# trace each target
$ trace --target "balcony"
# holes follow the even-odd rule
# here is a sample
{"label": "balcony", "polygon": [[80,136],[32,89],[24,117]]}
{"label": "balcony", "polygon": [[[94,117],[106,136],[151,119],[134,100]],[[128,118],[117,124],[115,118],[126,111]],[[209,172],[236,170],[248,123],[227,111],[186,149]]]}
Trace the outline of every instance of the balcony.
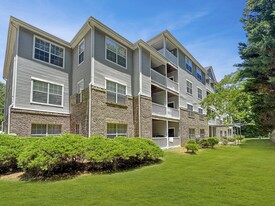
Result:
{"label": "balcony", "polygon": [[165,87],[166,88],[170,89],[176,92],[178,92],[178,83],[172,80],[171,80],[165,76],[161,74],[153,69],[151,69],[151,76],[152,80]]}
{"label": "balcony", "polygon": [[177,66],[178,64],[177,57],[171,53],[171,52],[166,49],[164,54],[164,48],[161,49],[157,51],[160,53],[168,59],[175,65]]}
{"label": "balcony", "polygon": [[152,115],[160,116],[168,118],[179,119],[179,109],[178,109],[167,107],[166,106],[154,103],[152,103]]}

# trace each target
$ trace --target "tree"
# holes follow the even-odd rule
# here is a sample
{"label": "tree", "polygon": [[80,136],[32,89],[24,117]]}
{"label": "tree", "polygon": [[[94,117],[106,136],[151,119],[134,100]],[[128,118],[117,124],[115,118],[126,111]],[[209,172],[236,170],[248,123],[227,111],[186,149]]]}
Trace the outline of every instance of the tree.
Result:
{"label": "tree", "polygon": [[4,112],[5,98],[5,94],[6,88],[4,83],[0,82],[0,124],[4,119]]}
{"label": "tree", "polygon": [[249,93],[251,97],[251,104],[253,113],[255,114],[254,119],[255,121],[263,132],[269,132],[275,129],[275,0],[247,0],[247,5],[243,13],[243,18],[240,20],[243,22],[248,42],[239,44],[239,50],[240,56],[243,61],[242,63],[238,65],[240,73],[240,80],[243,80],[244,84],[244,91]]}
{"label": "tree", "polygon": [[201,103],[201,106],[207,110],[207,115],[209,119],[213,119],[214,117],[219,116],[225,117],[224,122],[229,125],[231,122],[240,122],[254,125],[251,109],[251,98],[249,94],[244,91],[244,84],[242,81],[238,81],[239,77],[239,70],[237,72],[227,75],[215,86],[216,93],[209,94]]}

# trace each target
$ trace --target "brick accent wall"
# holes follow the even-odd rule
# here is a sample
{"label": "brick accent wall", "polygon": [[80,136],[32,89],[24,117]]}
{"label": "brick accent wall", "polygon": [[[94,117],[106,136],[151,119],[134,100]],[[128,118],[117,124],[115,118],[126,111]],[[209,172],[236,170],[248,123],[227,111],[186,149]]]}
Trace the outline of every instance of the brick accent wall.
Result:
{"label": "brick accent wall", "polygon": [[182,143],[183,145],[188,140],[189,136],[189,128],[194,128],[195,130],[195,136],[200,135],[200,129],[204,129],[205,135],[205,137],[208,137],[209,133],[209,131],[208,122],[206,117],[204,117],[203,121],[201,118],[200,120],[200,115],[196,112],[194,112],[194,117],[190,117],[189,118],[187,109],[181,108],[180,111],[180,131],[179,131]]}
{"label": "brick accent wall", "polygon": [[80,130],[79,132],[81,135],[88,136],[89,114],[89,87],[82,91],[82,102],[77,104],[76,101],[76,94],[72,95],[70,98],[70,105],[71,121],[70,125],[71,129],[71,133],[75,133],[76,125],[77,124],[79,124],[80,128],[78,129]]}
{"label": "brick accent wall", "polygon": [[[139,118],[139,100],[137,95],[133,100],[134,104],[134,120],[135,132],[135,136],[139,136],[139,132],[141,135],[141,137],[150,138],[152,138],[152,99],[148,97],[144,96],[140,96],[140,103],[141,107],[140,113],[141,113]],[[139,126],[139,119],[140,117],[141,119],[141,123]],[[138,131],[141,129],[141,132]],[[141,126],[141,128],[138,127]]]}
{"label": "brick accent wall", "polygon": [[45,112],[43,112],[26,110],[12,109],[11,111],[11,119],[10,132],[22,136],[31,136],[31,125],[32,123],[43,124],[57,124],[62,125],[62,133],[70,133],[70,115]]}
{"label": "brick accent wall", "polygon": [[132,97],[128,97],[128,98],[125,105],[116,104],[110,103],[107,102],[107,95],[105,90],[96,87],[92,87],[92,99],[91,128],[91,135],[101,135],[106,136],[107,134],[107,123],[127,124],[127,128],[128,136],[132,138],[135,134],[134,135],[133,108],[133,99]]}

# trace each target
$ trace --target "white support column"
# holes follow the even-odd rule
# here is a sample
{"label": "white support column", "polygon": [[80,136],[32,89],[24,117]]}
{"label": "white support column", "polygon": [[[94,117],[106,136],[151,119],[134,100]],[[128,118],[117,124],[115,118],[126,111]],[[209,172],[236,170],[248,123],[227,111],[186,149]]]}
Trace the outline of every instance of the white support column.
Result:
{"label": "white support column", "polygon": [[166,119],[166,132],[167,144],[167,148],[169,148],[169,138],[168,135],[169,137],[168,133],[169,135],[168,131],[169,127],[168,126],[168,122]]}

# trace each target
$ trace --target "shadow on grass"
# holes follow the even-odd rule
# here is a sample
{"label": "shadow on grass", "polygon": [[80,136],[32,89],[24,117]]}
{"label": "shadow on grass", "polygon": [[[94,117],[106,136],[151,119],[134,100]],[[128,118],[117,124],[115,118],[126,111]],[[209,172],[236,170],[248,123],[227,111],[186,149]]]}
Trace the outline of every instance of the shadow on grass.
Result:
{"label": "shadow on grass", "polygon": [[111,174],[132,171],[141,168],[154,165],[158,165],[162,163],[164,161],[161,159],[157,160],[144,162],[140,164],[134,164],[130,165],[122,164],[115,168],[109,166],[105,167],[90,167],[92,166],[86,163],[85,163],[78,168],[75,168],[75,170],[61,171],[57,171],[50,173],[45,173],[41,175],[35,175],[27,173],[22,174],[19,178],[20,181],[28,181],[32,182],[47,181],[58,181],[72,179],[86,174],[87,175],[91,174],[98,175],[107,174]]}

